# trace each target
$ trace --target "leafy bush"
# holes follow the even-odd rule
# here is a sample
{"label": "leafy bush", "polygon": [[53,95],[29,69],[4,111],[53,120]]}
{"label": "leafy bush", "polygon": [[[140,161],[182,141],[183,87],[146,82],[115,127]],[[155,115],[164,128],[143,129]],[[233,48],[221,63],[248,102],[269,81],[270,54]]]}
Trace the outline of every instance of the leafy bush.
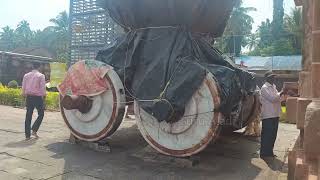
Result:
{"label": "leafy bush", "polygon": [[[18,107],[24,107],[25,105],[25,98],[20,94],[22,94],[22,90],[20,89],[16,89],[7,87],[0,85],[0,104],[4,105],[8,105]],[[59,93],[57,92],[48,92],[45,100],[46,108],[50,110],[59,110]]]}
{"label": "leafy bush", "polygon": [[8,85],[9,88],[18,88],[18,84],[17,81],[13,80],[9,82]]}
{"label": "leafy bush", "polygon": [[24,105],[21,94],[21,90],[20,89],[16,89],[10,88],[4,86],[0,86],[0,104],[6,105],[17,106],[22,106]]}
{"label": "leafy bush", "polygon": [[57,92],[47,92],[47,95],[45,101],[47,110],[48,109],[55,110],[59,110],[59,93]]}

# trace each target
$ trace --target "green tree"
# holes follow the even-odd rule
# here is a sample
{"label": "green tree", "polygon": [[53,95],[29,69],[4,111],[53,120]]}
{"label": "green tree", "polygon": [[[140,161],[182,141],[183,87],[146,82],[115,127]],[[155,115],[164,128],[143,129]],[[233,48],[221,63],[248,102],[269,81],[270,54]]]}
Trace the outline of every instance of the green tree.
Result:
{"label": "green tree", "polygon": [[56,60],[58,60],[62,62],[66,62],[68,58],[69,52],[69,31],[68,33],[69,27],[68,28],[69,18],[67,12],[61,12],[57,17],[50,20],[53,25],[48,27],[43,30],[32,31],[28,22],[26,21],[21,21],[18,25],[16,29],[12,29],[8,27],[3,28],[0,32],[0,50],[11,51],[17,48],[29,48],[40,47],[45,48],[51,52],[55,56]]}
{"label": "green tree", "polygon": [[286,39],[282,38],[278,40],[273,42],[272,43],[271,45],[260,49],[259,50],[261,56],[286,56],[295,54],[294,51],[294,49],[290,41]]}
{"label": "green tree", "polygon": [[251,50],[252,50],[258,46],[259,42],[259,38],[257,33],[253,33],[249,34],[246,38],[246,43],[250,51]]}
{"label": "green tree", "polygon": [[18,25],[15,31],[15,42],[16,42],[18,47],[29,47],[32,43],[32,41],[34,37],[34,33],[31,29],[29,23],[27,21],[23,20]]}
{"label": "green tree", "polygon": [[272,29],[272,33],[274,40],[278,40],[280,38],[284,31],[283,25],[284,17],[284,12],[283,1],[285,0],[273,0],[273,14]]}
{"label": "green tree", "polygon": [[62,11],[64,12],[59,13],[59,15],[55,18],[50,19],[50,22],[54,24],[54,26],[50,26],[54,29],[55,32],[60,33],[64,35],[68,34],[69,24],[69,19],[68,15],[66,11]]}
{"label": "green tree", "polygon": [[0,32],[0,49],[7,51],[13,50],[16,46],[15,39],[15,34],[14,29],[10,28],[11,27],[7,26],[3,28],[2,27],[2,32]]}
{"label": "green tree", "polygon": [[285,15],[283,23],[283,29],[281,34],[279,33],[277,34],[278,38],[275,38],[273,31],[274,25],[274,21],[272,24],[268,19],[264,22],[262,22],[257,31],[257,35],[259,40],[258,46],[248,53],[249,55],[268,56],[284,56],[297,54],[301,54],[302,32],[302,13],[300,8],[294,8],[289,15]]}
{"label": "green tree", "polygon": [[54,25],[49,27],[48,31],[52,30],[56,33],[51,37],[54,37],[54,39],[51,39],[51,44],[52,48],[54,48],[56,52],[57,60],[64,62],[67,62],[69,53],[69,42],[70,44],[69,38],[70,40],[69,33],[69,19],[68,15],[66,11],[62,12],[55,18],[49,20],[51,21]]}
{"label": "green tree", "polygon": [[235,8],[232,13],[223,36],[224,36],[224,43],[225,47],[224,47],[223,51],[227,53],[234,54],[235,56],[239,56],[241,52],[242,47],[246,46],[247,44],[245,37],[246,35],[250,34],[252,29],[253,19],[249,14],[249,12],[254,11],[256,11],[256,9],[251,7],[242,7],[242,3],[240,2]]}
{"label": "green tree", "polygon": [[47,49],[51,53],[56,56],[56,48],[53,47],[53,42],[56,41],[56,34],[53,30],[52,28],[48,27],[41,31],[42,30],[39,30],[35,31],[34,36],[33,46],[38,47],[42,47]]}
{"label": "green tree", "polygon": [[302,12],[301,8],[293,8],[290,13],[289,15],[285,15],[284,24],[285,29],[290,35],[291,40],[292,42],[292,46],[294,47],[296,55],[301,53],[302,45],[303,30],[302,19]]}
{"label": "green tree", "polygon": [[258,35],[260,40],[258,44],[259,49],[260,48],[263,48],[271,45],[273,40],[272,35],[272,28],[271,23],[269,19],[266,19],[266,21],[261,23],[262,24],[258,27],[257,34]]}

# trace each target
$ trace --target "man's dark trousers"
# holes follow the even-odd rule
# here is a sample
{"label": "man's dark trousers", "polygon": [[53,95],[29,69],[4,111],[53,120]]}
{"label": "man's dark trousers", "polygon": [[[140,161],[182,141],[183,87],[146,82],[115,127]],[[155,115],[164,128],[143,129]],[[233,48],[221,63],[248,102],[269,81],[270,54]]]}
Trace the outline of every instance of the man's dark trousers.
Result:
{"label": "man's dark trousers", "polygon": [[260,156],[272,156],[274,155],[273,150],[274,146],[277,136],[279,120],[279,116],[275,118],[263,119],[262,122],[261,142],[260,152]]}
{"label": "man's dark trousers", "polygon": [[27,96],[26,101],[26,106],[27,110],[25,122],[25,134],[26,138],[29,138],[31,135],[31,127],[32,115],[35,108],[37,109],[38,113],[38,117],[34,123],[32,127],[33,132],[37,132],[42,122],[44,115],[44,102],[43,97],[37,96]]}

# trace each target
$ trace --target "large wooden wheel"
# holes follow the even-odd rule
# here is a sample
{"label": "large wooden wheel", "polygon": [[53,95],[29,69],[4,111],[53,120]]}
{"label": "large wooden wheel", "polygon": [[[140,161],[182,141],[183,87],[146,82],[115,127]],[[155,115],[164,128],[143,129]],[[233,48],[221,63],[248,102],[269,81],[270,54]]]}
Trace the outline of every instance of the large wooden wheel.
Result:
{"label": "large wooden wheel", "polygon": [[205,148],[209,143],[219,135],[219,121],[221,117],[220,113],[214,110],[220,106],[220,97],[218,93],[218,89],[215,81],[210,73],[209,73],[199,89],[194,94],[185,108],[185,113],[182,118],[174,123],[168,123],[164,121],[160,123],[151,115],[146,112],[139,106],[139,102],[135,100],[135,113],[139,129],[145,140],[155,149],[161,153],[172,156],[183,157],[190,156],[199,152]]}
{"label": "large wooden wheel", "polygon": [[237,124],[226,125],[224,127],[223,125],[221,130],[222,132],[227,134],[232,132],[243,128],[247,126],[258,118],[259,118],[261,111],[261,105],[259,93],[254,93],[256,94],[246,96],[242,101],[242,105],[239,112],[239,116],[236,122],[235,123]]}
{"label": "large wooden wheel", "polygon": [[122,83],[118,75],[113,70],[109,70],[105,77],[108,84],[110,88],[105,92],[97,96],[89,97],[92,101],[92,106],[88,113],[81,113],[78,109],[69,110],[65,109],[60,103],[61,111],[62,115],[65,122],[73,135],[78,138],[85,141],[97,141],[109,136],[113,134],[121,124],[125,111],[125,97],[124,88]]}

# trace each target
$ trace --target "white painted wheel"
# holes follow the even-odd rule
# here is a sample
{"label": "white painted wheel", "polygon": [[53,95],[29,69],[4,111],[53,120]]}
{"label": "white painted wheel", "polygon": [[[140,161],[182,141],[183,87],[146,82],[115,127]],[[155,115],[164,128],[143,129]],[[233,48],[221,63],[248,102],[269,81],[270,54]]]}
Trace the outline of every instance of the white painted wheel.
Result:
{"label": "white painted wheel", "polygon": [[77,110],[67,110],[61,106],[61,112],[65,122],[71,131],[73,135],[82,140],[89,141],[97,141],[102,139],[113,134],[121,124],[125,111],[125,97],[124,88],[122,83],[119,77],[114,70],[109,70],[105,77],[108,84],[110,88],[105,92],[101,94],[96,96],[90,97],[93,101],[93,105],[89,112],[84,114]]}
{"label": "white painted wheel", "polygon": [[215,109],[219,107],[220,103],[220,99],[216,83],[211,74],[209,73],[199,89],[194,94],[186,106],[184,115],[181,119],[174,123],[168,123],[164,121],[160,123],[151,115],[145,111],[139,106],[139,102],[135,100],[135,113],[139,129],[145,140],[155,149],[161,153],[168,155],[180,157],[190,156],[199,152],[205,148],[211,141],[219,135],[219,123],[221,116],[220,112],[215,112]]}

